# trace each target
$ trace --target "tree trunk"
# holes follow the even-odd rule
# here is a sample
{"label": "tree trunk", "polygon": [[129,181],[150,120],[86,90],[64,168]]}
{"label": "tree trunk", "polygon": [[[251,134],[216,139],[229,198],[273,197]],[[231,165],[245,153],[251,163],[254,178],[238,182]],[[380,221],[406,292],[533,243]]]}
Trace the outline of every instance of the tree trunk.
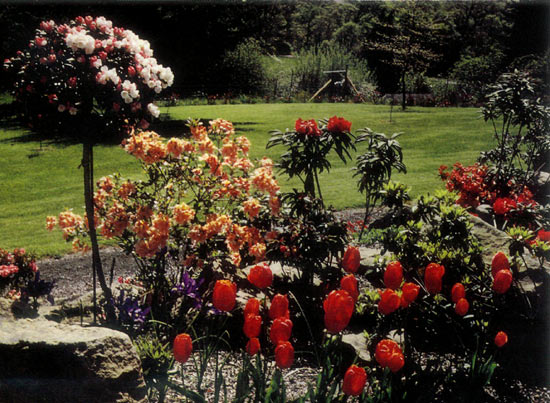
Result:
{"label": "tree trunk", "polygon": [[[99,280],[100,285],[107,303],[106,312],[108,321],[114,319],[114,311],[112,308],[112,292],[106,282],[101,262],[94,219],[93,188],[93,144],[87,139],[83,144],[83,150],[82,165],[84,173],[84,191],[86,215],[88,219],[88,231],[92,246],[92,267],[94,279],[94,292],[95,290],[95,277]],[[94,296],[94,308],[95,306],[95,294]],[[95,311],[94,313],[94,322],[95,320]]]}
{"label": "tree trunk", "polygon": [[406,108],[406,91],[405,74],[405,70],[403,70],[402,73],[402,110],[405,110]]}

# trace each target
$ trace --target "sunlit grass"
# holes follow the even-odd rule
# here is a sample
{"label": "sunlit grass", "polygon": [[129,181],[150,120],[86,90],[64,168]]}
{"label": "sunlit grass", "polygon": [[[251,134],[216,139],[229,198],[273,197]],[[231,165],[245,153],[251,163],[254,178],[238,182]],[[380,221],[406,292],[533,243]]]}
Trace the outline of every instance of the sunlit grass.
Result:
{"label": "sunlit grass", "polygon": [[[219,117],[233,121],[239,134],[247,135],[252,143],[251,155],[254,159],[266,155],[276,161],[283,150],[279,148],[265,149],[270,130],[292,128],[296,119],[300,117],[304,119],[342,116],[353,122],[352,131],[364,127],[387,134],[403,132],[399,139],[402,145],[408,173],[396,175],[394,179],[407,183],[412,188],[413,196],[443,187],[437,175],[437,168],[443,164],[451,166],[456,160],[466,164],[474,163],[480,151],[491,148],[492,142],[490,127],[479,118],[478,110],[473,108],[410,108],[404,112],[394,108],[390,123],[390,107],[358,104],[314,104],[277,104],[182,106],[162,109],[163,113],[169,112],[172,119],[181,120],[192,118],[213,119]],[[55,255],[69,252],[70,246],[63,241],[59,232],[48,233],[45,229],[45,218],[69,207],[79,214],[83,212],[82,172],[79,168],[82,150],[80,145],[64,145],[34,141],[24,129],[0,129],[0,234],[0,248],[23,247],[39,255]],[[335,155],[331,156],[332,170],[320,176],[321,186],[326,202],[338,209],[362,206],[363,197],[358,191],[351,170],[355,161],[344,164]],[[141,173],[139,163],[116,145],[100,145],[95,147],[95,179],[119,171],[123,176],[137,178]],[[302,187],[298,180],[289,181],[283,176],[278,177],[284,191]],[[357,152],[365,151],[361,146]]]}

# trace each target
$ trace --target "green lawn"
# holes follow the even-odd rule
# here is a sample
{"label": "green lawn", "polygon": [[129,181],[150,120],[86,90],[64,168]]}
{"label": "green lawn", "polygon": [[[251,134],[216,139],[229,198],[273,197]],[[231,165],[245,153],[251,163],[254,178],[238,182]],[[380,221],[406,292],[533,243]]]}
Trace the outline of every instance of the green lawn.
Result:
{"label": "green lawn", "polygon": [[[268,156],[276,160],[283,149],[264,149],[271,129],[292,128],[296,119],[324,118],[335,115],[342,116],[353,122],[352,131],[366,126],[376,131],[388,134],[403,132],[400,138],[408,171],[407,175],[396,175],[394,179],[404,182],[411,186],[415,195],[443,187],[437,176],[437,169],[441,164],[450,165],[457,161],[467,164],[474,162],[481,151],[492,147],[491,128],[480,119],[478,110],[473,108],[411,108],[404,112],[394,108],[391,124],[389,120],[389,107],[357,104],[256,104],[250,105],[185,106],[162,109],[163,114],[168,110],[172,119],[202,118],[209,119],[220,117],[233,121],[239,134],[246,134],[252,142],[252,157]],[[72,208],[79,213],[83,212],[82,171],[79,167],[81,155],[81,145],[42,144],[29,138],[24,130],[0,128],[0,248],[22,247],[41,256],[63,254],[70,250],[70,245],[64,243],[59,232],[48,233],[44,227],[46,215],[55,215],[65,208]],[[356,189],[356,182],[350,170],[354,163],[343,164],[333,155],[331,172],[320,175],[324,199],[338,209],[362,205],[362,197]],[[117,146],[100,145],[95,148],[95,160],[96,178],[118,171],[124,176],[135,177],[140,175],[139,163]],[[301,185],[297,182],[278,177],[284,191]]]}

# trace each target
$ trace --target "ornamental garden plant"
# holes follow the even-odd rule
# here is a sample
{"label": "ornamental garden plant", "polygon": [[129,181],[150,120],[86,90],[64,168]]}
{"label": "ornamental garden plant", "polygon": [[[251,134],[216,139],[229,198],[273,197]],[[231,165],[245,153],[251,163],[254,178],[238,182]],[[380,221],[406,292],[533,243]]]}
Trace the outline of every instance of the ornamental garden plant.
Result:
{"label": "ornamental garden plant", "polygon": [[[192,401],[288,401],[288,379],[294,368],[304,363],[315,369],[315,378],[295,401],[358,401],[369,402],[418,401],[432,395],[444,401],[480,401],[502,362],[501,357],[514,342],[511,320],[528,316],[532,308],[522,289],[519,272],[526,250],[536,255],[542,267],[550,249],[547,221],[531,190],[532,174],[518,179],[513,155],[493,166],[455,167],[452,173],[445,173],[449,190],[421,196],[411,204],[406,185],[390,182],[392,171],[406,171],[397,133],[390,137],[365,128],[352,133],[352,122],[337,116],[319,120],[297,118],[293,130],[273,131],[267,146],[284,148],[278,161],[249,158],[250,143],[227,119],[188,120],[189,132],[167,140],[148,128],[148,121],[159,113],[152,100],[173,82],[172,71],[157,64],[147,42],[101,18],[79,17],[67,24],[43,22],[28,49],[5,63],[16,73],[16,95],[26,110],[26,121],[38,130],[52,128],[59,134],[69,133],[84,144],[86,216],[67,210],[45,220],[48,230],[60,229],[63,238],[79,251],[93,250],[94,268],[104,291],[97,312],[100,323],[128,333],[137,348],[152,400],[165,401],[169,394]],[[352,237],[347,226],[323,200],[318,173],[331,170],[328,155],[333,152],[344,162],[352,161],[357,143],[368,142],[367,152],[357,157],[355,169],[359,189],[365,193],[365,215],[358,240]],[[524,229],[506,223],[511,239],[509,250],[495,253],[489,266],[482,259],[483,246],[473,232],[468,210],[491,200],[494,213],[501,212],[508,223],[521,205],[532,226]],[[24,250],[0,251],[0,290],[23,301],[49,294],[53,285],[40,279],[35,262]],[[116,173],[92,181],[90,156],[98,137],[126,133],[122,148],[141,163],[142,179],[127,179]],[[98,250],[96,236],[107,239],[135,260],[138,272],[109,289],[97,262]],[[539,133],[538,114],[525,120],[499,112],[506,110],[505,94],[496,91],[487,107],[488,120],[504,119],[506,129],[520,125],[513,141],[527,148],[519,132]],[[383,250],[375,265],[368,267],[362,261],[360,240],[363,232]],[[375,204],[382,205],[390,218],[383,228],[365,227]],[[278,171],[300,180],[304,187],[283,194],[274,173]],[[360,335],[362,355],[348,348],[348,336]],[[239,357],[235,380],[225,379],[224,368],[232,366],[234,357]],[[203,374],[213,372],[213,385],[208,385]],[[500,155],[508,151],[508,145],[500,145]],[[227,393],[229,382],[234,382],[233,394]],[[502,141],[512,138],[507,131]]]}

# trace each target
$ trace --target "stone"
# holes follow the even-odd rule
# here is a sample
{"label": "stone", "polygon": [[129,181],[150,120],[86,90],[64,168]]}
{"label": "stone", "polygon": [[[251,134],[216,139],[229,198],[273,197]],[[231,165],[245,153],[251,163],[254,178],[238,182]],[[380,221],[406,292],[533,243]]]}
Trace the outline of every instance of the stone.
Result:
{"label": "stone", "polygon": [[34,319],[18,319],[5,315],[0,318],[2,322],[0,329],[0,398],[1,402],[147,402],[146,386],[143,379],[139,357],[129,337],[124,333],[103,327],[85,327],[49,321],[41,317]]}
{"label": "stone", "polygon": [[366,339],[363,333],[350,333],[342,335],[342,343],[352,348],[357,356],[362,360],[366,362],[370,362],[372,358],[371,357],[370,353],[367,348],[367,344]]}

